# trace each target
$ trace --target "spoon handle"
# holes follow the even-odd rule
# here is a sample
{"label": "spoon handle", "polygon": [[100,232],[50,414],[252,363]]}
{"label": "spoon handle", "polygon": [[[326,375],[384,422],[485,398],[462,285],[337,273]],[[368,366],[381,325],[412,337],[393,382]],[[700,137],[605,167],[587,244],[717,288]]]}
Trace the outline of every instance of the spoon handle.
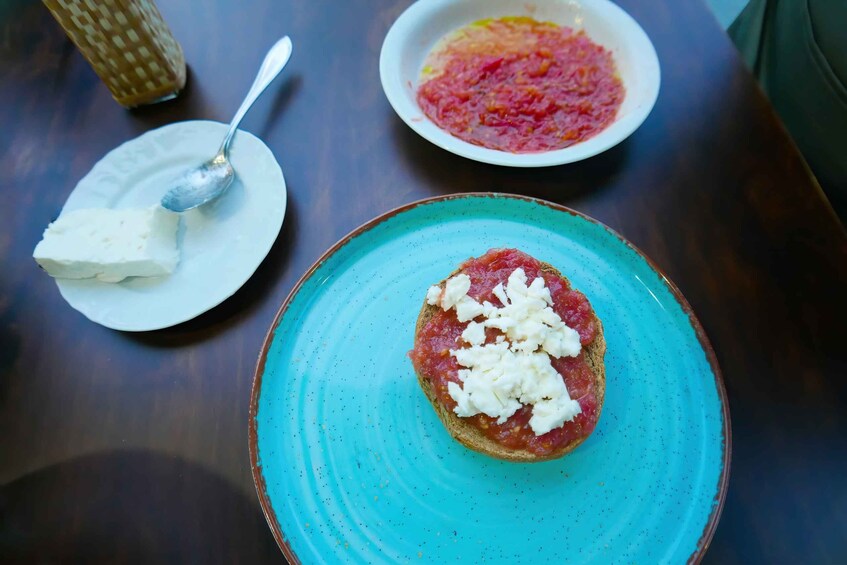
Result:
{"label": "spoon handle", "polygon": [[284,36],[269,50],[247,95],[232,120],[228,131],[218,152],[226,157],[228,153],[230,144],[239,124],[252,105],[256,100],[286,65],[292,52],[292,44],[289,36]]}

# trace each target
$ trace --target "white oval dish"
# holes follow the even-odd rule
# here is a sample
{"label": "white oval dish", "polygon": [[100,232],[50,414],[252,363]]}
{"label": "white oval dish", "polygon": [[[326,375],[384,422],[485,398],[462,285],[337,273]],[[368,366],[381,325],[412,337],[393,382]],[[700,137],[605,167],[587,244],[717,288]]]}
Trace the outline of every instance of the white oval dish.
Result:
{"label": "white oval dish", "polygon": [[[655,104],[660,86],[660,68],[655,49],[646,34],[636,21],[620,8],[607,0],[534,0],[527,2],[516,0],[419,0],[410,6],[395,22],[385,38],[380,55],[380,77],[385,94],[395,111],[413,130],[432,143],[455,154],[484,163],[517,167],[540,167],[558,165],[582,160],[611,148],[626,138],[642,124]],[[563,149],[537,153],[511,153],[477,146],[455,137],[435,125],[423,112],[416,101],[416,92],[423,63],[434,45],[447,34],[483,18],[497,18],[506,16],[528,16],[540,21],[549,21],[576,29],[583,29],[592,40],[611,51],[626,90],[625,98],[614,122],[592,138]]]}
{"label": "white oval dish", "polygon": [[[280,231],[286,208],[286,186],[281,169],[270,149],[253,134],[239,130],[232,145],[230,158],[236,172],[235,182],[219,200],[182,214],[178,236],[181,258],[176,270],[170,276],[153,278],[131,277],[117,284],[90,280],[55,279],[61,294],[70,305],[94,322],[110,328],[127,331],[148,331],[169,327],[191,319],[219,304],[236,292],[253,274],[270,250]],[[188,121],[168,125],[146,133],[121,145],[104,156],[78,184],[66,201],[62,213],[78,209],[99,207],[112,208],[145,207],[157,204],[168,188],[168,183],[186,169],[203,162],[216,152],[228,125],[210,121]]]}

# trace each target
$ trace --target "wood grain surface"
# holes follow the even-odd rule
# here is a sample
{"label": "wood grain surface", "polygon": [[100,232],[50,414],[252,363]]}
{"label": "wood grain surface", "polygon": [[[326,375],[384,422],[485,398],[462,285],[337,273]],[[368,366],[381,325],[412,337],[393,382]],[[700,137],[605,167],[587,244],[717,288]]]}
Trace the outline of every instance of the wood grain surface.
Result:
{"label": "wood grain surface", "polygon": [[[712,341],[726,380],[732,415],[733,447],[730,487],[722,519],[705,561],[711,563],[847,563],[847,298],[847,236],[781,125],[725,35],[700,0],[620,0],[653,40],[662,66],[662,88],[656,107],[642,127],[618,147],[582,163],[543,170],[506,169],[475,163],[444,152],[415,135],[394,114],[380,88],[377,57],[385,32],[409,0],[327,0],[159,1],[161,11],[183,47],[190,68],[187,88],[177,100],[133,111],[120,108],[39,1],[9,0],[0,5],[0,484],[0,560],[7,562],[278,562],[283,559],[263,519],[252,482],[247,449],[247,414],[252,373],[263,337],[281,301],[307,267],[337,239],[375,215],[418,198],[447,193],[492,190],[540,197],[581,210],[618,230],[653,258],[689,299]],[[51,279],[38,270],[30,255],[46,224],[55,217],[75,184],[109,149],[148,130],[175,121],[201,118],[228,121],[250,84],[265,50],[283,33],[292,36],[295,52],[282,78],[248,116],[242,127],[263,138],[280,161],[289,186],[289,209],[279,239],[253,278],[230,300],[199,318],[172,329],[143,334],[120,333],[91,323],[64,303]]]}

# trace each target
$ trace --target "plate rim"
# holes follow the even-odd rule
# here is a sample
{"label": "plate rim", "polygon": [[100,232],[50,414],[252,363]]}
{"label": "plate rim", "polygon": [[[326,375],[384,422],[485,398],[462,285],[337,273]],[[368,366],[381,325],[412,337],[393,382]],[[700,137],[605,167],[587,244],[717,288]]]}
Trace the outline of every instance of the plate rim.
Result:
{"label": "plate rim", "polygon": [[[451,134],[433,122],[438,131],[428,132],[420,126],[430,120],[421,109],[422,120],[417,120],[402,110],[401,96],[391,80],[397,74],[388,70],[389,60],[394,54],[390,49],[402,44],[403,39],[397,39],[397,24],[409,26],[419,18],[419,13],[444,8],[450,4],[465,0],[419,0],[406,8],[394,21],[388,30],[381,46],[379,60],[380,81],[384,94],[395,113],[407,126],[424,139],[441,149],[470,160],[498,166],[518,168],[540,168],[564,165],[585,160],[614,148],[635,133],[647,119],[656,105],[661,88],[661,66],[655,46],[649,36],[639,22],[618,4],[609,0],[576,0],[590,3],[620,15],[632,25],[631,30],[645,41],[645,54],[655,71],[655,84],[651,86],[648,102],[638,113],[628,129],[623,131],[619,138],[613,138],[582,154],[571,149],[580,146],[582,142],[566,148],[534,153],[513,153],[474,145]],[[597,139],[611,124],[590,139]]]}
{"label": "plate rim", "polygon": [[653,260],[622,235],[602,222],[569,207],[542,199],[516,194],[493,192],[463,192],[420,199],[391,209],[365,222],[345,235],[319,256],[317,260],[303,273],[281,304],[265,336],[254,371],[248,415],[248,448],[254,485],[264,516],[280,549],[285,557],[292,565],[301,563],[283,533],[269,499],[265,479],[258,461],[258,427],[257,423],[259,394],[268,354],[278,326],[291,303],[303,286],[325,262],[351,240],[402,213],[417,207],[434,203],[473,198],[512,199],[539,205],[583,219],[604,229],[645,260],[650,268],[658,274],[688,318],[712,371],[721,408],[723,441],[722,467],[712,510],[694,551],[688,559],[687,563],[700,563],[712,540],[722,513],[728,488],[731,460],[731,426],[729,404],[724,381],[714,349],[692,307],[677,286]]}

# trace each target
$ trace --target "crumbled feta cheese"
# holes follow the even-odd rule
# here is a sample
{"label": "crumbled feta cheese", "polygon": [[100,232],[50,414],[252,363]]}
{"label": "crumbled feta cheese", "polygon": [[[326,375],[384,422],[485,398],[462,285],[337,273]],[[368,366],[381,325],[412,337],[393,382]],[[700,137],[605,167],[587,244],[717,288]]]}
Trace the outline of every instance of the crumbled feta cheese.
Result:
{"label": "crumbled feta cheese", "polygon": [[471,321],[461,335],[462,339],[466,342],[472,345],[482,345],[485,341],[486,336],[483,324]]}
{"label": "crumbled feta cheese", "polygon": [[447,280],[445,286],[441,299],[441,306],[444,311],[448,310],[456,305],[462,297],[466,296],[471,284],[469,276],[465,274],[459,274]]}
{"label": "crumbled feta cheese", "polygon": [[459,369],[459,377],[462,382],[461,388],[457,383],[448,383],[448,393],[458,403],[454,411],[458,416],[466,417],[481,413],[497,419],[501,425],[523,405],[533,404],[533,414],[528,423],[536,435],[542,435],[572,419],[581,412],[579,403],[571,399],[561,376],[551,365],[549,356],[544,353],[528,353],[511,351],[507,342],[503,342],[449,351],[460,365],[468,369]]}
{"label": "crumbled feta cheese", "polygon": [[441,294],[441,289],[438,285],[433,285],[428,289],[426,297],[426,303],[434,306],[439,305]]}
{"label": "crumbled feta cheese", "polygon": [[526,273],[520,268],[512,272],[505,288],[500,284],[492,290],[504,306],[486,313],[485,326],[496,328],[504,332],[518,350],[532,352],[541,347],[549,354],[555,357],[578,355],[580,349],[579,334],[566,326],[552,308],[552,299],[542,277],[537,277],[528,287]]}
{"label": "crumbled feta cheese", "polygon": [[455,306],[457,317],[460,322],[470,321],[484,313],[485,309],[480,303],[466,295],[459,300]]}
{"label": "crumbled feta cheese", "polygon": [[500,301],[502,306],[505,306],[509,304],[509,300],[506,294],[502,283],[498,283],[494,288],[492,292]]}
{"label": "crumbled feta cheese", "polygon": [[578,402],[563,394],[557,398],[548,400],[543,400],[534,404],[532,415],[529,422],[530,426],[536,435],[541,435],[562,426],[566,422],[571,420],[581,413],[581,408]]}
{"label": "crumbled feta cheese", "polygon": [[547,332],[542,343],[542,348],[550,355],[557,358],[564,357],[575,357],[580,354],[581,348],[580,338],[577,331],[563,324],[559,331],[551,332]]}
{"label": "crumbled feta cheese", "polygon": [[[523,405],[533,405],[533,411],[529,423],[535,435],[541,435],[561,426],[581,412],[580,403],[571,399],[562,377],[552,366],[550,357],[577,356],[581,350],[579,333],[565,324],[552,308],[552,298],[543,278],[538,277],[528,285],[525,272],[519,268],[512,272],[505,286],[499,283],[492,291],[501,304],[499,308],[486,301],[481,304],[467,295],[470,285],[469,276],[461,274],[447,280],[443,294],[437,286],[442,309],[455,308],[459,322],[470,321],[460,337],[471,346],[450,351],[462,368],[457,374],[462,384],[448,383],[448,393],[458,403],[454,411],[461,418],[483,413],[503,423]],[[494,328],[504,332],[493,343],[485,344],[485,328]],[[427,296],[427,302],[435,294],[431,288]],[[480,316],[486,318],[481,322],[472,321]]]}

